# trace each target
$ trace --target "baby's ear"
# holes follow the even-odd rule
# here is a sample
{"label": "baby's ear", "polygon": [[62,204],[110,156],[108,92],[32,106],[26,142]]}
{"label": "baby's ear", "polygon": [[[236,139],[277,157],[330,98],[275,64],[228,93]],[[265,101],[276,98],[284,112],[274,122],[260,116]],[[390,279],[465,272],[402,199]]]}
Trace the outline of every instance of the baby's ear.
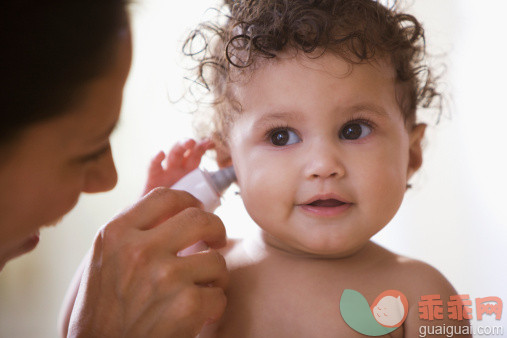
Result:
{"label": "baby's ear", "polygon": [[220,169],[221,168],[232,166],[232,160],[229,147],[228,146],[225,140],[219,139],[221,140],[215,140],[216,161]]}
{"label": "baby's ear", "polygon": [[422,154],[422,142],[425,132],[426,124],[417,124],[412,129],[409,134],[409,161],[407,171],[407,179],[411,178],[412,175],[421,167],[423,159]]}

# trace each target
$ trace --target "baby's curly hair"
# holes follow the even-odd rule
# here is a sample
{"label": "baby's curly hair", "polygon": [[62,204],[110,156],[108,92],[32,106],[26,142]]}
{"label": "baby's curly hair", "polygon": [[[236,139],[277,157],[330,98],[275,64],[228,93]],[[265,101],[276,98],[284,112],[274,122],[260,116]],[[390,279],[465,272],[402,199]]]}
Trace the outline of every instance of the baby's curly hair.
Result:
{"label": "baby's curly hair", "polygon": [[214,111],[212,118],[212,131],[222,142],[228,126],[233,120],[233,113],[242,111],[240,105],[234,101],[230,89],[234,74],[245,74],[255,69],[259,61],[276,58],[278,53],[289,50],[314,55],[321,55],[327,51],[333,52],[352,64],[366,63],[380,57],[390,61],[396,73],[398,102],[408,128],[415,124],[417,107],[429,108],[437,104],[440,113],[441,94],[436,90],[436,82],[429,67],[424,63],[426,56],[424,30],[415,16],[399,12],[397,0],[389,8],[374,0],[225,0],[219,16],[223,21],[201,23],[188,37],[183,46],[183,53],[197,62],[193,82],[201,86],[213,96],[211,104]]}

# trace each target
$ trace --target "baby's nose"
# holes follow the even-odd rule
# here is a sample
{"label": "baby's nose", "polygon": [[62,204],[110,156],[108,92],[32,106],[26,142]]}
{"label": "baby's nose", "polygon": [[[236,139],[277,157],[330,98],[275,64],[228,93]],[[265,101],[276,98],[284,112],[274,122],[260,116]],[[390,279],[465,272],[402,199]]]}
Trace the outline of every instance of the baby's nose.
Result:
{"label": "baby's nose", "polygon": [[336,150],[330,147],[326,147],[314,151],[310,151],[308,161],[306,167],[306,171],[305,176],[308,178],[315,179],[319,178],[323,179],[330,178],[337,178],[341,177],[345,175],[345,169],[340,157]]}

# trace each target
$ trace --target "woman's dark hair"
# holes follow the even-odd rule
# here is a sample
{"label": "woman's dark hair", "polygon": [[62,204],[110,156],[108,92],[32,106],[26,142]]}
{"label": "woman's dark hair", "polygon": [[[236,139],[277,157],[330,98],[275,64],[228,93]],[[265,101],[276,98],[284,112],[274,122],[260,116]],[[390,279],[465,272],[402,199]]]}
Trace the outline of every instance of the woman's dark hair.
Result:
{"label": "woman's dark hair", "polygon": [[22,130],[30,125],[65,113],[72,104],[79,96],[81,87],[90,80],[100,75],[112,60],[115,36],[124,28],[128,27],[127,8],[127,0],[2,0],[0,7],[0,44],[2,51],[0,55],[0,108],[1,112],[0,131],[0,145],[12,139]]}
{"label": "woman's dark hair", "polygon": [[429,107],[435,105],[440,110],[440,94],[436,89],[436,83],[428,66],[424,63],[426,54],[423,28],[416,18],[411,15],[400,12],[396,0],[389,8],[374,0],[227,0],[217,21],[203,23],[188,36],[183,48],[184,54],[191,57],[196,63],[196,76],[192,81],[211,92],[213,96],[212,105],[215,111],[213,119],[214,128],[219,137],[224,133],[227,123],[231,122],[230,111],[241,110],[233,99],[229,89],[233,74],[241,74],[254,70],[258,61],[275,58],[277,53],[291,49],[307,53],[322,53],[330,51],[342,57],[352,64],[367,62],[377,57],[389,60],[396,71],[398,99],[407,126],[411,127],[416,121],[416,107]]}

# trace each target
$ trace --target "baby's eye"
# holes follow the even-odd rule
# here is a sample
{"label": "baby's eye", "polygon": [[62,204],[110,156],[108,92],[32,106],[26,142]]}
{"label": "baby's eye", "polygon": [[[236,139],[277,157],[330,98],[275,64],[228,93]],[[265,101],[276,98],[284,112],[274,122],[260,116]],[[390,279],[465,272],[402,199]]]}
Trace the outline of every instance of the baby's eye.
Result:
{"label": "baby's eye", "polygon": [[276,146],[284,146],[294,144],[300,142],[301,140],[297,134],[293,131],[289,129],[285,128],[280,128],[282,129],[276,129],[269,133],[269,139],[272,144]]}
{"label": "baby's eye", "polygon": [[372,132],[372,129],[367,123],[363,122],[352,122],[347,124],[346,124],[341,131],[339,136],[341,139],[350,140],[355,140],[366,137],[367,136]]}

